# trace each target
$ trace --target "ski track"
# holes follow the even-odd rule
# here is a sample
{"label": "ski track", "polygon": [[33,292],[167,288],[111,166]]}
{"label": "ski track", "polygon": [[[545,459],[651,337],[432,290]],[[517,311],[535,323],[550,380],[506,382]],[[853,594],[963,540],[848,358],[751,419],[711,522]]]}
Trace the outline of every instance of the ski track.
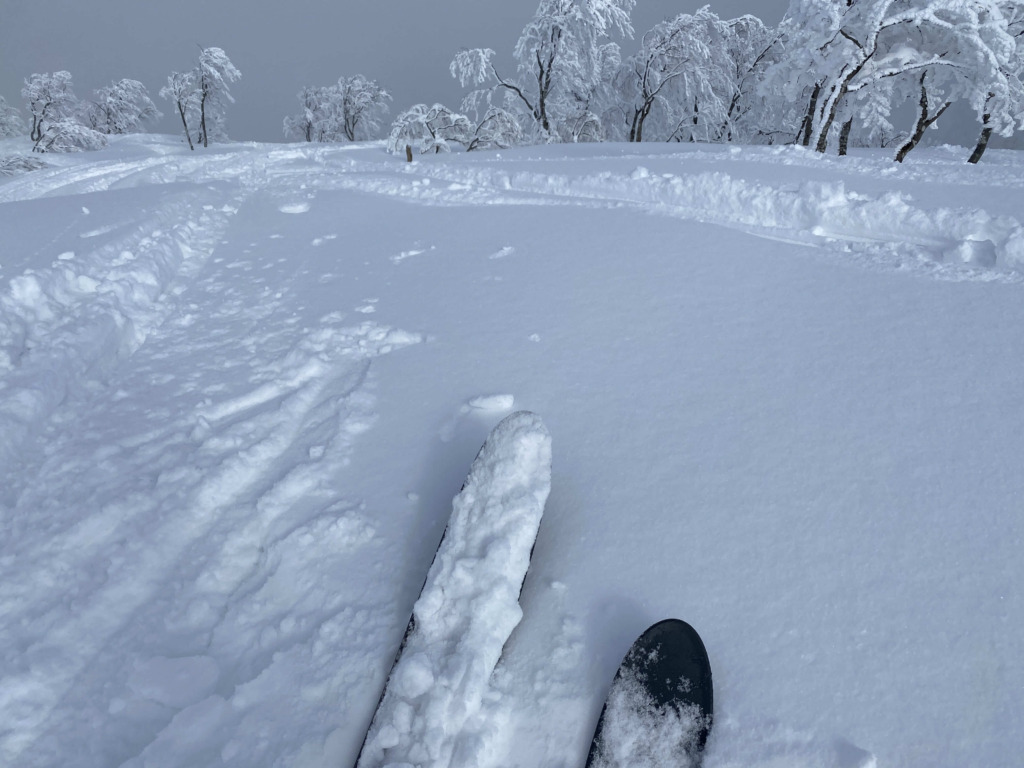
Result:
{"label": "ski track", "polygon": [[[251,197],[303,195],[268,181],[263,163],[228,158],[162,158],[54,170],[2,188],[5,200],[94,192],[121,184],[162,183],[196,173],[188,190],[146,213],[100,249],[14,278],[0,305],[3,348],[0,462],[5,478],[0,525],[17,556],[0,558],[1,707],[9,717],[0,727],[0,763],[7,765],[185,765],[214,756],[236,765],[323,759],[324,742],[310,758],[301,739],[283,756],[280,744],[258,738],[279,702],[263,690],[294,690],[292,709],[320,719],[325,696],[355,709],[372,680],[371,648],[350,664],[334,664],[330,646],[365,646],[352,628],[392,621],[379,596],[366,596],[348,561],[353,548],[381,546],[370,523],[338,484],[354,443],[374,423],[370,360],[421,340],[419,336],[367,322],[347,323],[339,312],[302,327],[281,290],[269,293],[254,264],[216,259],[218,244],[231,239],[230,222]],[[27,438],[45,433],[48,450],[24,456]],[[169,753],[160,745],[185,740],[196,749]],[[327,743],[333,730],[347,728],[335,718],[321,728]],[[202,355],[196,355],[195,324],[203,318]]]}

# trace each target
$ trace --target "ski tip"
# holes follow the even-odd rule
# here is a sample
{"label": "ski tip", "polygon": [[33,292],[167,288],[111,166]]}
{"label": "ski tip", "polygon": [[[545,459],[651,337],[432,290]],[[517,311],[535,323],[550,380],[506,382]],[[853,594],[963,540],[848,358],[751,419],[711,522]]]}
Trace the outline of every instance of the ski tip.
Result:
{"label": "ski tip", "polygon": [[534,412],[526,410],[520,410],[512,413],[503,418],[495,428],[493,432],[517,430],[522,430],[537,431],[548,435],[548,430],[540,416]]}
{"label": "ski tip", "polygon": [[[541,454],[534,459],[539,463],[550,465],[551,457],[551,435],[540,416],[530,411],[521,410],[508,415],[493,428],[477,456],[477,463],[488,458],[506,454],[510,452],[515,455],[531,446]],[[517,460],[521,461],[524,456],[518,456]]]}
{"label": "ski tip", "polygon": [[666,619],[655,623],[640,635],[626,654],[617,672],[599,719],[587,761],[587,768],[619,768],[650,764],[653,755],[672,755],[672,765],[699,768],[713,719],[713,698],[711,668],[703,641],[692,626],[680,619]]}

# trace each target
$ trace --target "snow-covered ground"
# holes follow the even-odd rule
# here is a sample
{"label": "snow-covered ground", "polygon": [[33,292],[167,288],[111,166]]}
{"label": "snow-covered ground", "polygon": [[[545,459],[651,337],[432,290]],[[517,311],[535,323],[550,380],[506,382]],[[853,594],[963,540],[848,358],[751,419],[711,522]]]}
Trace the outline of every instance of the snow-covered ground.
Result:
{"label": "snow-covered ground", "polygon": [[52,167],[0,181],[0,765],[18,768],[261,766],[349,768],[353,763],[451,507],[484,436],[511,409],[541,414],[554,441],[552,485],[516,627],[485,696],[506,715],[472,768],[581,767],[612,674],[636,634],[661,617],[679,616],[701,631],[715,672],[717,717],[704,766],[997,766],[1017,764],[1024,749],[1024,595],[1024,471],[1024,155],[990,150],[980,167],[964,165],[964,149],[917,150],[902,167],[871,151],[844,160],[787,148],[592,145],[402,159],[373,146],[230,145],[191,154],[173,137],[127,137],[98,153],[46,157]]}

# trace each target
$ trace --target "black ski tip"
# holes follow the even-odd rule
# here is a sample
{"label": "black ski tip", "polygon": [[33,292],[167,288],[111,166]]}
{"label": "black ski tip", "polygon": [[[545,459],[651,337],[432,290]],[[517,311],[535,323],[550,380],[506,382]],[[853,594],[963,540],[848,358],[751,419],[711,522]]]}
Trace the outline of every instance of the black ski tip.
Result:
{"label": "black ski tip", "polygon": [[[642,704],[637,704],[638,696],[628,697],[633,714],[643,714],[642,709],[653,719],[669,714],[685,714],[695,725],[679,748],[681,755],[680,768],[700,766],[713,718],[713,691],[711,667],[703,641],[692,626],[680,619],[666,619],[653,624],[636,640],[625,656],[615,676],[611,691],[600,716],[587,761],[587,768],[616,765],[621,761],[608,758],[616,752],[616,745],[604,742],[615,737],[605,733],[606,718],[620,686],[629,685],[640,689]],[[654,751],[666,745],[640,744],[640,752]]]}

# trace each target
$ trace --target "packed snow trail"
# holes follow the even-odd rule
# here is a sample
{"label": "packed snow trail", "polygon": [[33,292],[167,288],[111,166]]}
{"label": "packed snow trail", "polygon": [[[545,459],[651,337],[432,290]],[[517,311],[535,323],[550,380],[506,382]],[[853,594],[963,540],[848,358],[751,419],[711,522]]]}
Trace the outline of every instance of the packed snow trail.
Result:
{"label": "packed snow trail", "polygon": [[[117,139],[103,152],[51,158],[52,168],[0,182],[0,289],[8,408],[26,424],[0,462],[0,764],[33,767],[351,766],[457,492],[486,433],[513,407],[541,412],[559,447],[545,519],[521,598],[524,614],[489,681],[482,711],[501,733],[455,768],[581,766],[611,675],[637,633],[662,616],[680,616],[700,629],[716,671],[716,719],[705,768],[1011,765],[1024,748],[1015,717],[1024,680],[1020,498],[1024,498],[1020,272],[1011,259],[1023,198],[1018,155],[995,152],[974,170],[943,150],[926,150],[891,173],[877,152],[839,161],[786,150],[603,146],[545,147],[404,161],[374,147],[230,146],[192,154],[170,138]],[[688,209],[706,191],[723,206]]]}

